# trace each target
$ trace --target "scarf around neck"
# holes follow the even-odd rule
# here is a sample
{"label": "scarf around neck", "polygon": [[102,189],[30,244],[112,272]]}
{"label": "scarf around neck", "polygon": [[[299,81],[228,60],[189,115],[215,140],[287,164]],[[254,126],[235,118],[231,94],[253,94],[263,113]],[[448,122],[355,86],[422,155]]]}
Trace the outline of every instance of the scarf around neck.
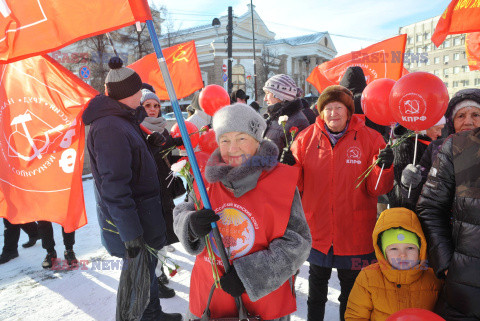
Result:
{"label": "scarf around neck", "polygon": [[325,125],[325,129],[326,129],[329,136],[329,138],[333,146],[335,146],[338,141],[346,132],[348,128],[349,124],[347,121],[346,126],[341,132],[335,133],[330,130],[327,125]]}
{"label": "scarf around neck", "polygon": [[162,117],[145,117],[144,121],[142,123],[145,127],[152,131],[158,132],[161,133],[165,130],[167,123],[166,119]]}

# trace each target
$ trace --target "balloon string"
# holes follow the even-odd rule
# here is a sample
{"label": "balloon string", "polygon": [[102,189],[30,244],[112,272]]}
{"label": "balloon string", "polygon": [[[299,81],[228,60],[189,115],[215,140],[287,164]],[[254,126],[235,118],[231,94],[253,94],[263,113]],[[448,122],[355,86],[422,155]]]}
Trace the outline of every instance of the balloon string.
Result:
{"label": "balloon string", "polygon": [[[418,137],[418,133],[416,133],[415,138],[415,145],[414,152],[413,165],[415,165],[417,153],[417,147]],[[408,194],[408,198],[410,198],[411,190],[412,185],[410,183]]]}

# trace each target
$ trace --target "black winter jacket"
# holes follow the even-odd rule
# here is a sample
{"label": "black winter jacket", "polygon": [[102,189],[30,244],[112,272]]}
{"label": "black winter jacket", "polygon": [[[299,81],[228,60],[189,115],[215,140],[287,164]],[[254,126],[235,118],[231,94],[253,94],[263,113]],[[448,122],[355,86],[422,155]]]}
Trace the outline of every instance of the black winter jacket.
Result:
{"label": "black winter jacket", "polygon": [[[417,205],[417,210],[428,244],[430,264],[439,278],[445,278],[444,271],[448,270],[445,286],[440,302],[444,302],[437,309],[446,320],[471,320],[480,319],[480,180],[480,127],[472,131],[463,132],[450,136],[442,146],[433,164]],[[460,312],[464,317],[457,317]]]}
{"label": "black winter jacket", "polygon": [[130,241],[142,235],[147,244],[156,249],[160,249],[165,243],[165,224],[162,213],[161,201],[159,195],[160,189],[155,162],[141,131],[139,125],[146,115],[145,110],[141,107],[135,110],[104,95],[98,95],[90,101],[82,117],[86,125],[90,125],[87,142],[87,146],[90,157],[92,172],[95,182],[95,193],[97,204],[97,212],[102,234],[102,243],[112,256],[124,257],[125,253],[124,242]]}

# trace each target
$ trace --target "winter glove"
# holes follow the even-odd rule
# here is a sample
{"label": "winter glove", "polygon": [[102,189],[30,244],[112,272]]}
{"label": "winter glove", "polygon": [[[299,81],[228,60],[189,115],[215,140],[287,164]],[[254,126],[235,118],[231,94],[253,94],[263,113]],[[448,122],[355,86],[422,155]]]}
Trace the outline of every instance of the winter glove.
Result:
{"label": "winter glove", "polygon": [[292,166],[296,164],[296,161],[292,153],[289,149],[290,148],[283,148],[282,153],[280,159],[280,163]]}
{"label": "winter glove", "polygon": [[161,134],[157,132],[153,132],[147,136],[147,141],[149,145],[160,147],[164,144],[165,144],[165,137]]}
{"label": "winter glove", "polygon": [[139,253],[142,247],[143,249],[144,245],[145,244],[142,236],[140,236],[135,239],[130,241],[125,242],[125,246],[127,251],[127,254],[128,258],[135,258]]}
{"label": "winter glove", "polygon": [[228,293],[234,297],[238,297],[242,295],[241,294],[245,292],[245,288],[238,275],[233,265],[232,264],[231,270],[220,278],[220,284],[223,290]]}
{"label": "winter glove", "polygon": [[404,169],[402,172],[401,181],[402,185],[406,187],[410,187],[415,188],[419,185],[422,180],[422,176],[420,170],[420,165],[415,166],[412,164],[408,164]]}
{"label": "winter glove", "polygon": [[392,165],[394,160],[394,156],[393,151],[389,145],[387,145],[387,147],[383,149],[379,152],[378,158],[380,159],[378,165],[378,166],[382,167],[384,164],[384,168],[390,168]]}
{"label": "winter glove", "polygon": [[183,144],[183,142],[182,137],[175,137],[177,138],[173,138],[173,142],[175,145],[176,146],[182,146]]}
{"label": "winter glove", "polygon": [[192,233],[195,237],[200,238],[208,234],[212,230],[211,223],[219,220],[221,218],[213,210],[209,209],[203,209],[198,211],[197,211],[191,215],[190,220],[190,228]]}

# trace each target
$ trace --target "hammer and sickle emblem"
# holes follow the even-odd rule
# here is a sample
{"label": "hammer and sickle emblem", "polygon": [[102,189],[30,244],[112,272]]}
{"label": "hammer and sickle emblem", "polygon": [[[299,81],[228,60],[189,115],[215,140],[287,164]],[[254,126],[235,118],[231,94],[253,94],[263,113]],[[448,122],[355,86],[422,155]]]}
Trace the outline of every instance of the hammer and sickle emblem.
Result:
{"label": "hammer and sickle emblem", "polygon": [[36,158],[41,159],[42,157],[41,153],[47,148],[50,142],[48,134],[44,133],[46,140],[44,145],[40,148],[37,147],[35,143],[28,130],[26,123],[32,120],[31,115],[27,113],[17,116],[13,119],[10,125],[12,126],[16,125],[21,124],[27,139],[34,152],[32,156],[25,156],[16,151],[10,144],[8,144],[13,153],[20,158],[26,161],[30,161]]}
{"label": "hammer and sickle emblem", "polygon": [[[189,61],[185,55],[186,55],[186,50],[182,50],[184,46],[182,45],[176,50],[173,56],[173,63],[183,60],[187,62],[189,62]],[[183,55],[185,57],[180,57]]]}
{"label": "hammer and sickle emblem", "polygon": [[420,111],[420,106],[418,101],[416,100],[408,100],[404,102],[405,108],[405,114],[418,114]]}

